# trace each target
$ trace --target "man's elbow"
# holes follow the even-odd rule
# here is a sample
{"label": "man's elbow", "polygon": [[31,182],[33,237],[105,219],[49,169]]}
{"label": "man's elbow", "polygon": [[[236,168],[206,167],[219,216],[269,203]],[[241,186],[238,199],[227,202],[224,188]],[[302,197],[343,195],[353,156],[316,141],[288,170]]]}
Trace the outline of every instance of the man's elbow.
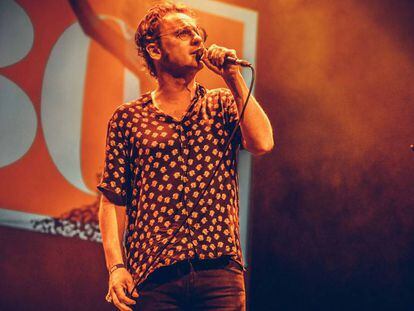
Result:
{"label": "man's elbow", "polygon": [[251,146],[245,146],[245,149],[254,155],[263,155],[268,153],[272,151],[273,150],[275,145],[273,140],[256,146],[249,147]]}
{"label": "man's elbow", "polygon": [[267,145],[261,147],[263,148],[261,148],[257,149],[254,153],[254,155],[263,155],[271,152],[274,148],[274,143],[270,144]]}

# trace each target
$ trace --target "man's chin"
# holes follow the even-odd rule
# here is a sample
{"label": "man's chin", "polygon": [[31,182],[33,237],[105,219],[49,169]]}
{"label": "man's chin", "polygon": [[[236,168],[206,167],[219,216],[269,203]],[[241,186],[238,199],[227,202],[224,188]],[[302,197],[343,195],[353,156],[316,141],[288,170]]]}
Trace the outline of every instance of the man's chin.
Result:
{"label": "man's chin", "polygon": [[201,60],[197,58],[197,56],[192,59],[191,64],[198,70],[200,70],[204,68],[204,64]]}
{"label": "man's chin", "polygon": [[204,68],[204,63],[200,61],[195,61],[194,63],[193,61],[189,67],[191,67],[191,69],[197,72]]}

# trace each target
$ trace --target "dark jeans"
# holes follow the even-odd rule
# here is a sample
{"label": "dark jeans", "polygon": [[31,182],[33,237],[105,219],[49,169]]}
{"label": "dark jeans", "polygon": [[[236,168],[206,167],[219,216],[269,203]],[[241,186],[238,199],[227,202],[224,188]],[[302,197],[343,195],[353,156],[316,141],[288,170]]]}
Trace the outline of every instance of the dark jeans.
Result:
{"label": "dark jeans", "polygon": [[136,301],[135,310],[145,311],[152,310],[245,310],[245,297],[244,274],[239,264],[227,257],[211,260],[198,260],[184,261],[168,267],[161,268],[152,273],[139,289],[139,296]]}

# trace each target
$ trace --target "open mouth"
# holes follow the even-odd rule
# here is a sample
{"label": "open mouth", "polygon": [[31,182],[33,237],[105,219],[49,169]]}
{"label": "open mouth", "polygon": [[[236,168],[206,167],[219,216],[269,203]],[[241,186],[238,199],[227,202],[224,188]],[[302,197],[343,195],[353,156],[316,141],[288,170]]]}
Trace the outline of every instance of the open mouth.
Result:
{"label": "open mouth", "polygon": [[196,50],[193,54],[195,55],[197,61],[199,62],[202,58],[204,54],[204,49],[200,49]]}

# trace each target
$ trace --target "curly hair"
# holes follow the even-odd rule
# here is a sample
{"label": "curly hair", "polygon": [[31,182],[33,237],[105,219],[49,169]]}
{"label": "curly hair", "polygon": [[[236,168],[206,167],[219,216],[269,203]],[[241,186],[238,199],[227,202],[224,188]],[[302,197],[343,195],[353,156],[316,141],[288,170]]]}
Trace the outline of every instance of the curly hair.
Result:
{"label": "curly hair", "polygon": [[190,16],[195,16],[194,12],[186,6],[182,4],[178,4],[168,1],[164,1],[151,8],[140,22],[136,31],[135,36],[135,42],[138,49],[138,54],[143,57],[150,73],[153,77],[157,78],[157,74],[155,66],[153,61],[146,49],[147,45],[150,43],[157,42],[160,44],[158,37],[160,33],[160,25],[162,20],[167,14],[172,13],[184,13]]}

